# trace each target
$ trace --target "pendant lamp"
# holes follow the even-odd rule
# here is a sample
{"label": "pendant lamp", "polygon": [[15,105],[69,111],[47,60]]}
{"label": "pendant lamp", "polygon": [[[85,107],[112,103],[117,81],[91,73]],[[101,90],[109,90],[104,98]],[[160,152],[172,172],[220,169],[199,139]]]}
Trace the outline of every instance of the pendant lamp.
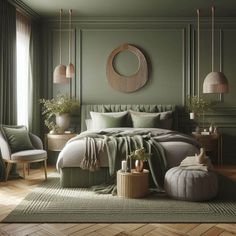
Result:
{"label": "pendant lamp", "polygon": [[66,78],[74,78],[75,72],[74,66],[71,62],[71,21],[72,11],[70,8],[69,13],[69,62],[66,68]]}
{"label": "pendant lamp", "polygon": [[215,8],[216,7],[212,6],[212,72],[208,74],[204,80],[203,85],[203,93],[220,93],[218,94],[228,93],[229,91],[229,87],[227,79],[223,72],[214,72],[214,18]]}
{"label": "pendant lamp", "polygon": [[61,8],[60,13],[60,34],[59,38],[60,42],[60,64],[56,66],[55,70],[54,68],[53,79],[53,83],[63,84],[68,83],[68,79],[66,79],[66,66],[62,64],[61,46],[61,16],[63,11],[62,10]]}

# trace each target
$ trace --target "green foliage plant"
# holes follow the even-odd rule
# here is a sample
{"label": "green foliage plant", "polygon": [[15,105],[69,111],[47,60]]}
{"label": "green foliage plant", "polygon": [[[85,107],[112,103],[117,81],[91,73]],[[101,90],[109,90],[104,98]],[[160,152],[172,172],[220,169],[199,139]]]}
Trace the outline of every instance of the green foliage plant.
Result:
{"label": "green foliage plant", "polygon": [[186,102],[186,107],[188,112],[195,112],[193,113],[199,114],[203,113],[211,107],[211,102],[203,98],[196,96],[188,96]]}
{"label": "green foliage plant", "polygon": [[56,125],[55,120],[56,115],[60,115],[66,113],[71,113],[79,110],[80,104],[78,100],[69,98],[67,95],[60,93],[54,98],[50,99],[44,99],[44,98],[39,100],[40,104],[42,104],[42,114],[43,114],[45,118],[44,122],[46,127],[50,130],[52,130],[57,131],[59,127]]}
{"label": "green foliage plant", "polygon": [[136,151],[131,152],[129,156],[127,157],[137,160],[147,161],[149,159],[150,155],[150,154],[146,152],[145,148],[142,148],[138,149],[134,150]]}

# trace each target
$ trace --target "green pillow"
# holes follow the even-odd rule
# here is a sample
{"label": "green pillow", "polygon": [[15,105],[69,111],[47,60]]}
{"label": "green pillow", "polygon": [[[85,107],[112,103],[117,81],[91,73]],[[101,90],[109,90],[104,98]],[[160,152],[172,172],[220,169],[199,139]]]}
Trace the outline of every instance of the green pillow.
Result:
{"label": "green pillow", "polygon": [[107,128],[123,127],[126,126],[126,119],[128,112],[118,112],[104,113],[94,112],[90,112],[92,120],[92,129],[95,130],[99,130]]}
{"label": "green pillow", "polygon": [[131,116],[134,129],[135,128],[159,128],[160,126],[160,114],[155,115],[141,114],[137,114],[131,113]]}
{"label": "green pillow", "polygon": [[4,132],[11,150],[11,153],[14,153],[19,151],[35,149],[32,144],[30,140],[28,132],[26,128],[24,127],[19,128],[15,128],[3,127]]}
{"label": "green pillow", "polygon": [[130,114],[143,115],[155,115],[153,116],[160,114],[160,122],[158,127],[154,127],[156,128],[159,128],[171,130],[173,125],[173,111],[158,112],[152,113],[154,112],[139,112],[131,110],[130,109]]}

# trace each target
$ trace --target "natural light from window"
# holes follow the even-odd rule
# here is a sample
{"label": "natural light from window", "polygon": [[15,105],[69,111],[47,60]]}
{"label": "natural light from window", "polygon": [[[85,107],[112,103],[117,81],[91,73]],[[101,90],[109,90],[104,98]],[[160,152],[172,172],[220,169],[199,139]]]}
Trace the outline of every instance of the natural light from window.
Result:
{"label": "natural light from window", "polygon": [[24,16],[23,16],[19,13],[17,13],[16,29],[16,38],[17,44],[16,42],[17,50],[17,124],[20,125],[24,125],[28,127],[28,108],[29,80],[29,54],[30,32],[30,21]]}

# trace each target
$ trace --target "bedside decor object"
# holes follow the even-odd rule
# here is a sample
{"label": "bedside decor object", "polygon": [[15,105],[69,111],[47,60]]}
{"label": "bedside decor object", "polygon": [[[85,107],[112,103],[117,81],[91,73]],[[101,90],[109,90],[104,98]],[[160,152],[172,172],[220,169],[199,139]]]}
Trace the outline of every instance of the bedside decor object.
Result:
{"label": "bedside decor object", "polygon": [[200,127],[198,126],[196,126],[195,131],[195,133],[199,134],[200,132]]}
{"label": "bedside decor object", "polygon": [[222,99],[222,94],[227,93],[229,92],[229,88],[228,81],[226,77],[223,72],[215,72],[214,69],[214,22],[215,6],[212,6],[212,48],[212,72],[207,75],[204,80],[203,85],[203,93],[216,93],[220,94],[220,102]]}
{"label": "bedside decor object", "polygon": [[44,106],[42,108],[43,112],[42,113],[45,117],[45,124],[53,134],[58,133],[64,133],[65,130],[69,128],[70,122],[70,114],[74,111],[80,110],[79,109],[79,105],[80,107],[79,101],[74,99],[71,99],[67,96],[63,94],[59,93],[56,97],[57,98],[47,99],[40,99],[40,103]]}
{"label": "bedside decor object", "polygon": [[61,133],[62,132],[66,132],[64,131],[67,130],[70,126],[70,114],[68,113],[57,113],[56,116],[56,124],[59,128]]}
{"label": "bedside decor object", "polygon": [[64,84],[69,82],[67,78],[66,77],[66,66],[62,64],[62,60],[61,43],[61,16],[63,11],[64,10],[60,9],[60,34],[59,38],[60,44],[59,42],[60,46],[60,53],[59,51],[60,57],[60,64],[54,69],[53,78],[53,83]]}
{"label": "bedside decor object", "polygon": [[214,133],[210,134],[209,132],[201,134],[192,133],[192,136],[200,143],[201,147],[205,149],[206,154],[212,158],[212,160],[213,162],[215,158],[219,167],[220,164],[221,166],[223,161],[222,150],[222,135],[218,133]]}
{"label": "bedside decor object", "polygon": [[69,60],[68,64],[66,68],[66,78],[74,78],[75,73],[75,69],[73,63],[71,63],[71,21],[72,11],[70,8],[69,13]]}
{"label": "bedside decor object", "polygon": [[129,157],[131,161],[131,159],[135,159],[135,170],[138,172],[142,172],[143,170],[143,162],[148,160],[148,159],[150,156],[150,154],[146,152],[144,148],[139,148],[141,149],[136,149],[135,151],[131,152],[131,154],[127,157]]}
{"label": "bedside decor object", "polygon": [[209,127],[209,130],[210,134],[213,133],[213,124],[211,123]]}
{"label": "bedside decor object", "polygon": [[206,158],[205,149],[204,148],[200,148],[200,153],[197,157],[199,161],[200,164],[202,164],[206,163],[207,159]]}
{"label": "bedside decor object", "polygon": [[121,171],[126,172],[127,170],[127,161],[125,160],[124,159],[121,163]]}
{"label": "bedside decor object", "polygon": [[[123,44],[111,52],[111,54],[109,55],[106,67],[106,71],[107,79],[109,83],[112,88],[121,92],[133,92],[139,89],[145,85],[148,79],[148,71],[147,62],[145,57],[141,51],[136,47],[129,44]],[[139,66],[138,71],[134,74],[130,76],[123,76],[117,73],[114,68],[113,63],[115,56],[119,53],[124,51],[128,51],[134,54],[138,57],[139,62]]]}
{"label": "bedside decor object", "polygon": [[216,126],[214,126],[214,132],[213,130],[214,134],[218,134],[218,127]]}
{"label": "bedside decor object", "polygon": [[190,115],[190,119],[193,120],[195,119],[195,113],[194,112],[190,112],[189,115]]}
{"label": "bedside decor object", "polygon": [[[195,119],[195,116],[199,116],[201,113],[203,116],[203,124],[204,122],[204,112],[210,108],[211,104],[212,103],[207,100],[198,96],[187,96],[186,102],[186,106],[187,110],[190,114],[190,119],[193,118]],[[192,114],[191,116],[191,113],[194,113],[194,115]],[[203,125],[204,127],[204,124]]]}

